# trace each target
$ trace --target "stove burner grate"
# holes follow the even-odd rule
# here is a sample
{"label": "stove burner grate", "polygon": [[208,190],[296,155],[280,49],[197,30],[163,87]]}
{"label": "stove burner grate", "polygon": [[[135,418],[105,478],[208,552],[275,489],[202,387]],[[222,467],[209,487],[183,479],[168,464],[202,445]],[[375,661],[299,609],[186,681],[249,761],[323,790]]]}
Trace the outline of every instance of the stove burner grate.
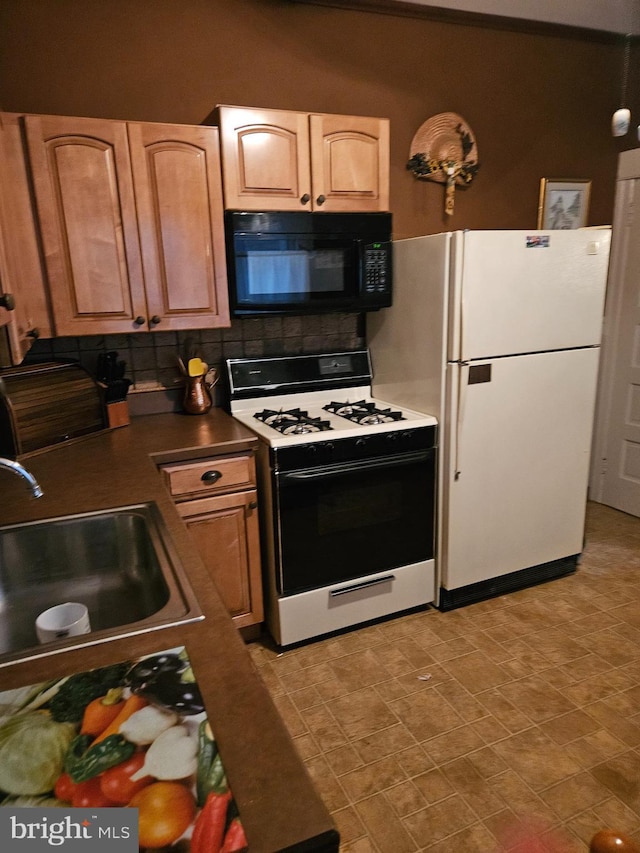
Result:
{"label": "stove burner grate", "polygon": [[296,408],[289,410],[274,410],[266,409],[254,415],[254,417],[283,434],[290,435],[295,435],[320,432],[333,429],[328,421],[309,416],[307,411]]}
{"label": "stove burner grate", "polygon": [[325,410],[359,424],[368,425],[374,425],[398,421],[405,419],[402,412],[389,409],[379,409],[374,403],[363,400],[354,403],[348,402],[333,402],[323,407]]}

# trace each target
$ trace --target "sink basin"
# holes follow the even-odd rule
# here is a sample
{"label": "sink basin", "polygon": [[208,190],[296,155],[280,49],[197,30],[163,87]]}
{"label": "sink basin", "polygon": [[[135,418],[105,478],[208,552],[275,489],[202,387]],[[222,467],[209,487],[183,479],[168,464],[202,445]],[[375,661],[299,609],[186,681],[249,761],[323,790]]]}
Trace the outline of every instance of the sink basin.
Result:
{"label": "sink basin", "polygon": [[[156,505],[148,503],[97,512],[64,516],[40,521],[0,527],[0,665],[61,650],[143,632],[169,624],[175,625],[203,618]],[[88,606],[91,633],[43,644],[38,643],[35,627],[36,616],[47,608],[68,601],[78,601]]]}

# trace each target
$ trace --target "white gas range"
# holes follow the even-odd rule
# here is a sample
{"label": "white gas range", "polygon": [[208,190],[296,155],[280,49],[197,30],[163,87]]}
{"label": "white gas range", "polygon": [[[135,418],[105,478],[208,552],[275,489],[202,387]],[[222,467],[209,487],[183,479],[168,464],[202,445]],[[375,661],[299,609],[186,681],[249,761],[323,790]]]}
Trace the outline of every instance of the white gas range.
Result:
{"label": "white gas range", "polygon": [[278,644],[286,646],[432,602],[435,597],[435,574],[433,554],[437,422],[432,416],[395,407],[371,396],[371,365],[367,349],[350,352],[257,359],[228,359],[231,415],[258,434],[263,557],[265,572],[267,624]]}
{"label": "white gas range", "polygon": [[282,447],[338,438],[355,438],[369,435],[373,432],[388,433],[423,426],[435,425],[437,421],[431,416],[404,409],[400,410],[387,403],[371,397],[371,387],[358,387],[341,390],[279,395],[267,398],[258,397],[240,401],[232,410],[234,417],[253,430],[272,447]]}

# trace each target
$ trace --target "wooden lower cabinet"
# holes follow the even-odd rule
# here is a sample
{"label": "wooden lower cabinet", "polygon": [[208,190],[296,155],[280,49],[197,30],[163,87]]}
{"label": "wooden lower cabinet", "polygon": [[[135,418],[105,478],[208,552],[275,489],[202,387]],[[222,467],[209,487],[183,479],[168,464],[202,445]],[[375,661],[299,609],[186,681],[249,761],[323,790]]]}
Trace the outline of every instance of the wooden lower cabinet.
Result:
{"label": "wooden lower cabinet", "polygon": [[180,516],[184,519],[205,564],[237,626],[243,628],[262,622],[263,614],[257,496],[255,490],[183,502],[177,505]]}
{"label": "wooden lower cabinet", "polygon": [[205,565],[236,625],[248,639],[252,637],[251,628],[257,633],[263,620],[263,605],[258,504],[255,476],[255,461],[253,455],[244,454],[161,466],[165,481],[176,503],[176,508],[186,524]]}

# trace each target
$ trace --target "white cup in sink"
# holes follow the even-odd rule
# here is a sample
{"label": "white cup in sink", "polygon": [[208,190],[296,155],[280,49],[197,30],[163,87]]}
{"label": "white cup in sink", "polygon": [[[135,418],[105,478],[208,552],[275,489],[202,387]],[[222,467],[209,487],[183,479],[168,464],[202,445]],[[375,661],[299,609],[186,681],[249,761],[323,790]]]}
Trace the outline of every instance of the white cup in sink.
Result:
{"label": "white cup in sink", "polygon": [[88,633],[91,631],[87,606],[78,602],[66,602],[54,606],[40,613],[36,620],[35,625],[38,638],[41,643],[50,642],[72,636]]}

